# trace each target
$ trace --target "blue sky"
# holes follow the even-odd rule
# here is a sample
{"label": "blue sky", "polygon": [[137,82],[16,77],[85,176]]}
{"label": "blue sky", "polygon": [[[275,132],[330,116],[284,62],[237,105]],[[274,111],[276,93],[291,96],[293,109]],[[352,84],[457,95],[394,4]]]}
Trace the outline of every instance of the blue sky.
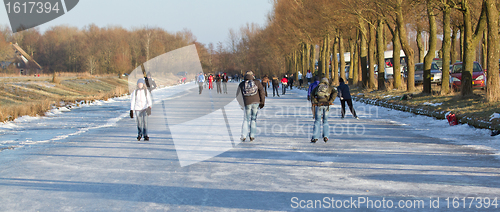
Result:
{"label": "blue sky", "polygon": [[[66,14],[54,20],[39,26],[41,32],[53,26],[64,24],[81,28],[86,25],[93,23],[101,27],[105,27],[111,25],[115,26],[119,25],[128,29],[147,26],[154,27],[160,27],[170,32],[180,31],[186,28],[191,30],[199,42],[207,44],[211,42],[215,44],[220,41],[224,43],[227,39],[230,27],[237,30],[246,23],[256,23],[262,26],[266,21],[266,15],[272,10],[272,4],[270,0],[80,0],[77,6]],[[10,26],[7,15],[6,10],[0,8],[0,24]]]}

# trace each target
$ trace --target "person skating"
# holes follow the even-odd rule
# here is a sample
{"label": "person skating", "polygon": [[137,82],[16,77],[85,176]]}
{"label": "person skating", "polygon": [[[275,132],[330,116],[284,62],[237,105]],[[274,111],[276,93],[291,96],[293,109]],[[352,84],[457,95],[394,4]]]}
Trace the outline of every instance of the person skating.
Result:
{"label": "person skating", "polygon": [[273,96],[274,98],[275,94],[279,97],[279,91],[278,93],[279,84],[279,79],[275,76],[273,76],[272,80],[273,92]]}
{"label": "person skating", "polygon": [[260,81],[257,80],[256,81],[252,71],[247,71],[244,77],[244,81],[239,84],[238,89],[236,95],[237,99],[241,106],[244,106],[244,118],[242,126],[242,131],[241,140],[244,141],[246,140],[247,136],[249,136],[251,142],[255,139],[256,130],[256,122],[258,110],[263,108],[265,103],[265,96],[264,89]]}
{"label": "person skating", "polygon": [[354,118],[359,119],[357,116],[355,111],[353,107],[352,100],[349,89],[348,85],[344,82],[343,78],[339,78],[339,83],[341,84],[337,87],[338,95],[338,96],[341,102],[341,118],[343,119],[345,115],[345,104],[347,101],[347,104]]}
{"label": "person skating", "polygon": [[303,81],[303,76],[301,72],[299,70],[298,75],[299,87],[302,87]]}
{"label": "person skating", "polygon": [[202,94],[203,86],[205,81],[205,77],[203,73],[200,73],[198,77],[197,81],[199,85],[199,94]]}
{"label": "person skating", "polygon": [[[311,95],[312,92],[314,88],[315,88],[319,85],[320,81],[319,83],[319,78],[317,75],[314,79],[314,82],[309,85],[307,99],[312,102]],[[313,120],[315,117],[316,107],[313,103],[311,106],[312,113],[313,115]]]}
{"label": "person skating", "polygon": [[262,79],[262,84],[264,88],[265,92],[265,94],[266,98],[268,94],[267,93],[267,88],[269,88],[270,81],[268,76],[266,75],[264,75]]}
{"label": "person skating", "polygon": [[310,84],[313,76],[310,70],[308,70],[306,74],[306,76],[308,84]]}
{"label": "person skating", "polygon": [[222,77],[220,73],[218,74],[217,74],[216,78],[215,78],[217,90],[217,93],[222,93],[221,83],[222,81]]}
{"label": "person skating", "polygon": [[287,75],[283,75],[285,76],[281,79],[282,87],[282,95],[285,95],[286,91],[287,83],[288,85],[288,80]]}
{"label": "person skating", "polygon": [[293,73],[289,75],[291,76],[289,77],[288,78],[288,85],[291,91],[293,89],[294,77]]}
{"label": "person skating", "polygon": [[142,78],[137,81],[137,86],[136,90],[132,93],[131,98],[131,104],[130,117],[133,118],[135,113],[138,131],[138,135],[137,139],[139,142],[143,136],[146,142],[149,140],[148,132],[147,127],[148,129],[148,116],[151,114],[152,100],[151,94],[147,88],[146,90],[145,82],[143,78]]}
{"label": "person skating", "polygon": [[153,92],[151,91],[157,88],[157,85],[155,81],[152,77],[152,75],[149,71],[147,74],[147,78],[146,76],[145,81],[146,86],[150,93],[151,92]]}
{"label": "person skating", "polygon": [[212,74],[210,74],[208,78],[209,88],[209,90],[213,89],[213,84],[214,78]]}
{"label": "person skating", "polygon": [[[311,141],[314,144],[319,138],[323,138],[324,142],[328,142],[329,132],[329,125],[328,120],[329,112],[329,108],[336,96],[335,92],[336,92],[334,88],[330,86],[327,78],[323,78],[318,86],[313,89],[311,96],[312,104],[316,106],[315,119],[313,131],[313,135]],[[323,127],[320,127],[322,123]]]}
{"label": "person skating", "polygon": [[228,77],[226,73],[224,73],[222,77],[223,91],[226,95],[228,93],[227,91],[227,87]]}

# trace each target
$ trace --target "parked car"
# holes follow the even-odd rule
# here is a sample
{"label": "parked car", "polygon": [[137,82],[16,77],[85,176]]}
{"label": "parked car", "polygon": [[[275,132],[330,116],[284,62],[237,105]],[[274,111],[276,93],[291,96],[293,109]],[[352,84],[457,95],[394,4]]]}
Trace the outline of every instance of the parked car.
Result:
{"label": "parked car", "polygon": [[[478,62],[474,62],[473,67],[473,74],[472,78],[473,82],[473,88],[480,88],[485,89],[486,83],[486,76],[484,71],[481,66]],[[450,77],[450,83],[451,87],[455,90],[459,90],[461,86],[462,74],[463,63],[462,62],[458,62],[453,65],[453,66],[451,70]]]}
{"label": "parked car", "polygon": [[[440,69],[434,61],[431,65],[431,83],[434,83],[441,84],[442,78],[442,73]],[[414,80],[415,78],[415,84],[419,84],[423,83],[424,65],[423,63],[419,63],[415,64],[415,75]]]}

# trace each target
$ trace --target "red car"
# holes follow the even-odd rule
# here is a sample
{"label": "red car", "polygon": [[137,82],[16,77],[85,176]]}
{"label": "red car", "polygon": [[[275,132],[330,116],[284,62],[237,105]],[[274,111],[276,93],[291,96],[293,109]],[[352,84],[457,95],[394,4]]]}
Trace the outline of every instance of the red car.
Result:
{"label": "red car", "polygon": [[[478,62],[474,62],[473,67],[473,77],[472,75],[473,83],[473,88],[478,88],[485,89],[486,85],[486,76],[481,66]],[[450,71],[450,85],[454,90],[458,90],[461,88],[462,72],[462,62],[458,62],[454,64],[453,64],[452,68]]]}

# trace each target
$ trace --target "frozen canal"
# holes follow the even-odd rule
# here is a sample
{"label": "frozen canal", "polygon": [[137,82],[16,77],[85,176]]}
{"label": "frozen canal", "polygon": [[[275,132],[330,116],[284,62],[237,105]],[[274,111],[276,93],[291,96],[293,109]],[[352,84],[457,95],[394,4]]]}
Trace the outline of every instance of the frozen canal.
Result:
{"label": "frozen canal", "polygon": [[346,119],[340,119],[338,99],[332,107],[330,119],[331,131],[330,142],[309,143],[313,121],[304,91],[294,89],[281,97],[268,97],[265,108],[259,112],[258,120],[259,134],[254,142],[239,142],[242,111],[232,97],[236,84],[230,84],[228,95],[206,90],[200,96],[194,84],[187,84],[153,92],[155,103],[150,121],[150,142],[137,142],[135,121],[128,117],[129,99],[124,97],[74,108],[69,111],[57,110],[43,118],[26,118],[0,125],[0,148],[16,147],[0,152],[0,211],[230,211],[263,210],[267,211],[324,210],[355,208],[361,211],[400,211],[416,209],[420,211],[498,211],[500,194],[499,136],[492,138],[487,130],[478,130],[465,126],[449,127],[446,121],[355,103],[360,120],[352,119],[348,111]]}

